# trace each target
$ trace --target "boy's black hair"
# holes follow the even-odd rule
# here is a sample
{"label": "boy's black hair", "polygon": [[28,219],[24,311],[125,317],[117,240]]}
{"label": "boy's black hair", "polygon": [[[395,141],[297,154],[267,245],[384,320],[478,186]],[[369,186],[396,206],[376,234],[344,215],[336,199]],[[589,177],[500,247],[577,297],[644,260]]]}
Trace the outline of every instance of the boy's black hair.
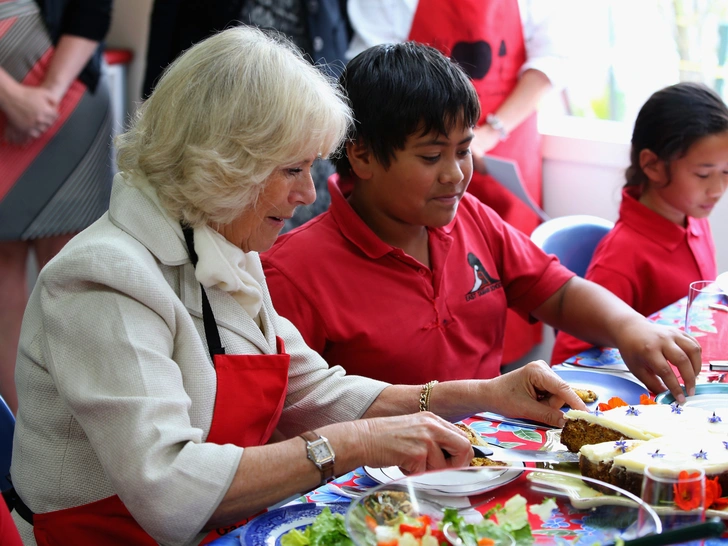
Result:
{"label": "boy's black hair", "polygon": [[[434,48],[414,42],[406,42],[399,44],[388,44],[371,47],[358,55],[349,62],[339,80],[350,102],[355,120],[347,136],[348,141],[361,141],[373,154],[376,160],[388,169],[398,150],[404,149],[407,138],[415,133],[425,135],[434,132],[447,135],[448,131],[459,124],[469,127],[475,126],[480,116],[480,107],[477,94],[466,73],[456,64]],[[350,165],[344,146],[333,157],[339,176],[347,176],[350,172]]]}
{"label": "boy's black hair", "polygon": [[669,163],[684,156],[695,142],[704,137],[728,131],[728,109],[719,95],[703,84],[690,82],[683,82],[663,88],[654,93],[641,108],[634,125],[630,158],[631,163],[626,172],[626,182],[624,187],[645,187],[648,182],[647,177],[640,167],[640,152],[645,149],[649,149],[662,161],[666,163],[669,177]]}

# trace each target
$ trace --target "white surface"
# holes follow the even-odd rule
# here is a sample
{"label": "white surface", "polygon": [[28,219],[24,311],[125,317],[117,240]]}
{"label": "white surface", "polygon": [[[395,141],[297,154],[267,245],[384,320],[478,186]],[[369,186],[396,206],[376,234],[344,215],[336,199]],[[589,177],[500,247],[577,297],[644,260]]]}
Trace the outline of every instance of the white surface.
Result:
{"label": "white surface", "polygon": [[728,294],[728,271],[727,271],[717,276],[719,277],[716,278],[716,282],[718,286],[721,290],[727,294]]}
{"label": "white surface", "polygon": [[544,221],[550,220],[547,214],[532,200],[523,183],[518,164],[514,161],[495,157],[487,154],[483,156],[488,174],[491,176],[530,208]]}
{"label": "white surface", "polygon": [[692,396],[686,397],[686,401],[683,406],[698,407],[710,412],[721,410],[728,410],[728,395],[724,394],[700,394]]}

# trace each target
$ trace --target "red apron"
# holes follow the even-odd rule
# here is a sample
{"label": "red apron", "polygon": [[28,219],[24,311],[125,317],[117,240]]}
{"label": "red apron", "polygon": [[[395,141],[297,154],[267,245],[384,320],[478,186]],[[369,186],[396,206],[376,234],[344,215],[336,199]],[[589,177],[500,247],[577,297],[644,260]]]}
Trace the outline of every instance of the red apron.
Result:
{"label": "red apron", "polygon": [[[487,115],[496,111],[517,84],[519,71],[526,59],[521,17],[517,0],[419,0],[408,39],[431,45],[458,62],[470,75],[479,96],[482,111],[479,125],[483,124]],[[541,204],[542,194],[541,176],[542,172],[541,138],[537,129],[537,117],[535,112],[511,132],[508,139],[487,153],[517,161],[524,183],[534,202]],[[490,176],[474,173],[468,191],[497,212],[506,222],[529,235],[540,222],[538,216]],[[503,363],[509,363],[525,355],[533,346],[541,341],[542,324],[531,325],[510,309],[507,315],[503,357]]]}
{"label": "red apron", "polygon": [[[286,354],[283,339],[277,338],[277,355],[226,355],[221,345],[213,315],[203,287],[203,318],[208,347],[214,361],[217,379],[217,389],[213,416],[207,442],[218,444],[232,444],[242,447],[262,445],[269,440],[277,425],[283,408],[287,390],[290,356]],[[106,546],[157,545],[156,541],[136,522],[117,495],[89,504],[47,513],[33,515],[34,535],[39,546],[102,544]],[[234,525],[210,532],[200,544],[205,544],[228,533],[246,522],[249,518]],[[193,265],[197,261],[192,246]]]}

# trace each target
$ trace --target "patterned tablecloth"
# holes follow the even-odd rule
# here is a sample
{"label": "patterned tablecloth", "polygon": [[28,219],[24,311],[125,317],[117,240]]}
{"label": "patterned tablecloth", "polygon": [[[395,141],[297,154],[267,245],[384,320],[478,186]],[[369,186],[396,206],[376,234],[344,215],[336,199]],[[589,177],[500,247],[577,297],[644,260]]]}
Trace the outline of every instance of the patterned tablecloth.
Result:
{"label": "patterned tablecloth", "polygon": [[[508,424],[501,421],[493,414],[478,414],[463,421],[491,443],[507,448],[526,449],[539,449],[552,438],[548,438],[547,429],[531,425]],[[565,366],[576,366],[602,370],[607,373],[628,372],[617,350],[609,348],[595,348],[584,352],[566,361]],[[575,529],[588,537],[592,532],[586,520],[572,515],[565,510],[555,511],[550,519],[542,524],[539,532],[553,535],[555,542],[560,534],[571,534]],[[657,323],[683,328],[686,306],[686,297],[649,317]],[[324,485],[294,500],[289,504],[304,503],[350,503],[350,498],[340,496]],[[372,487],[379,484],[366,475],[363,468],[359,468],[336,479],[332,482],[337,485],[351,485],[359,487]],[[243,528],[239,528],[211,543],[215,546],[239,546]],[[728,382],[728,373],[711,371],[706,368],[699,376],[699,382]],[[699,326],[702,331],[709,332],[714,328],[714,316],[706,316]],[[705,541],[705,545],[728,545],[728,539]]]}

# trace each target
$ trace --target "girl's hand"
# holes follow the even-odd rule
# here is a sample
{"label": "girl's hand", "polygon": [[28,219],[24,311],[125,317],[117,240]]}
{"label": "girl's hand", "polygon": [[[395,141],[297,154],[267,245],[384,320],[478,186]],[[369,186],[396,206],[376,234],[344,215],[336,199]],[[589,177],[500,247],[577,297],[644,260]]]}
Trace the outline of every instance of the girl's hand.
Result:
{"label": "girl's hand", "polygon": [[487,401],[488,407],[505,416],[531,419],[554,426],[562,427],[564,423],[563,413],[559,409],[565,404],[574,409],[587,410],[586,406],[566,382],[561,379],[544,361],[539,360],[529,363],[525,366],[483,383],[486,391],[483,396]]}
{"label": "girl's hand", "polygon": [[40,137],[54,123],[58,116],[58,108],[59,102],[51,91],[42,87],[35,87],[19,84],[13,93],[9,94],[7,103],[4,111],[8,120],[8,126],[5,136],[8,141],[18,144]]}
{"label": "girl's hand", "polygon": [[473,457],[473,452],[469,441],[463,432],[452,424],[428,411],[402,416],[367,419],[356,421],[357,439],[364,448],[364,464],[377,467],[397,466],[407,473],[419,473],[424,471],[449,467],[459,467],[468,465]]}
{"label": "girl's hand", "polygon": [[694,338],[677,329],[653,323],[639,316],[638,319],[626,322],[620,329],[617,341],[617,346],[625,363],[633,374],[652,392],[659,393],[669,389],[678,402],[685,402],[684,394],[670,363],[677,368],[685,385],[688,395],[694,394],[696,375],[701,371],[701,348]]}

